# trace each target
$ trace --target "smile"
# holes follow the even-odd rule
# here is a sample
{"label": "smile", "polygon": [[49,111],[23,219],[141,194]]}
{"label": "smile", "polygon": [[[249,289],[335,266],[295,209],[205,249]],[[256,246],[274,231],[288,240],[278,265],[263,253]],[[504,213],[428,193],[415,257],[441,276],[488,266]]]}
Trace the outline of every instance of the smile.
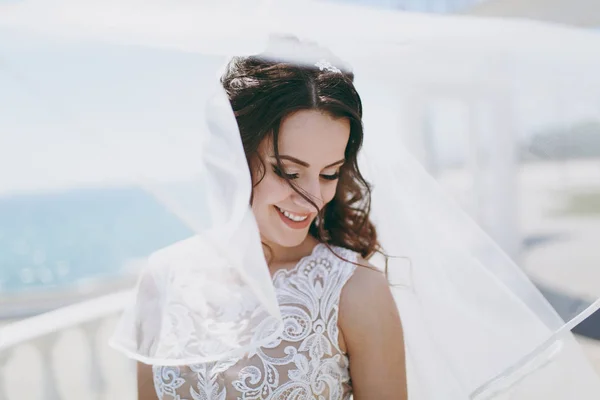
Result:
{"label": "smile", "polygon": [[311,217],[315,213],[302,214],[294,213],[283,209],[275,205],[274,207],[282,221],[289,227],[293,229],[306,229],[311,223],[312,219]]}
{"label": "smile", "polygon": [[277,207],[278,210],[286,217],[291,220],[296,222],[300,222],[305,221],[308,217],[310,215],[304,214],[306,215],[295,214]]}

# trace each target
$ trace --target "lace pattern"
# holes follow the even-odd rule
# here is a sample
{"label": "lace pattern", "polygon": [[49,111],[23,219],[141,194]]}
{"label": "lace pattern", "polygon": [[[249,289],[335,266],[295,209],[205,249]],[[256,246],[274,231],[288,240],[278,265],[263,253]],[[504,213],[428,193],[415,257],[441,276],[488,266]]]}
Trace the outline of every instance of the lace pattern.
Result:
{"label": "lace pattern", "polygon": [[[343,261],[335,255],[323,244],[316,246],[311,255],[304,257],[292,270],[279,270],[272,277],[284,323],[283,333],[273,341],[251,353],[224,361],[181,367],[154,367],[154,384],[159,399],[194,400],[314,400],[348,400],[351,395],[348,359],[339,346],[338,312],[341,290],[356,268],[352,263],[358,259],[356,254],[343,248],[331,247],[337,254],[350,262]],[[256,331],[258,335],[266,336],[273,325],[268,323]]]}
{"label": "lace pattern", "polygon": [[[206,238],[197,235],[157,251],[150,256],[147,265],[142,271],[132,303],[124,312],[111,342],[112,346],[149,364],[167,366],[214,362],[229,357],[241,357],[249,350],[273,340],[283,330],[274,288],[268,274],[261,249],[253,248],[251,239],[245,245],[236,233],[237,253],[230,253]],[[241,273],[260,278],[250,283]],[[248,261],[242,271],[244,260]]]}

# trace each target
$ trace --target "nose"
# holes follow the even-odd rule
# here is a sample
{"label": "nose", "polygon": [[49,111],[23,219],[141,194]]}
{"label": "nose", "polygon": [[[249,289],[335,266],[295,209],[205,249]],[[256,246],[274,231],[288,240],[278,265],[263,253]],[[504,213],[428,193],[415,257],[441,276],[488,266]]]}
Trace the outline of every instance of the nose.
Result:
{"label": "nose", "polygon": [[[319,179],[305,179],[299,186],[301,194],[302,193],[312,201],[317,206],[319,210],[323,207],[323,198],[321,190],[321,185]],[[314,205],[309,202],[302,196],[298,193],[294,192],[292,199],[299,206],[308,210],[314,211]]]}

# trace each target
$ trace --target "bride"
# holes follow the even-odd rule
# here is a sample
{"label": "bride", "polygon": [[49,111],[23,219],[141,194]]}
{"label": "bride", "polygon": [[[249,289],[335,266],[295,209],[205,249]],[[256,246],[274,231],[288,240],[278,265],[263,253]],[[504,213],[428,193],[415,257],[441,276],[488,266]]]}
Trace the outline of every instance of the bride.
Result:
{"label": "bride", "polygon": [[[385,275],[366,261],[380,248],[375,227],[370,219],[370,187],[359,171],[357,159],[363,140],[362,108],[361,99],[353,83],[354,76],[331,58],[320,60],[313,65],[300,65],[257,56],[232,58],[221,80],[235,114],[252,180],[251,208],[255,218],[283,320],[283,332],[271,342],[242,356],[216,362],[186,366],[152,366],[138,363],[138,390],[140,399],[349,399],[407,399],[407,394],[403,333],[399,315]],[[162,252],[178,252],[188,245],[183,241]]]}
{"label": "bride", "polygon": [[[365,108],[354,85],[354,73],[328,51],[285,37],[259,56],[235,57],[227,64],[215,96],[207,103],[206,130],[198,133],[204,140],[192,159],[200,168],[185,163],[182,186],[156,186],[154,194],[198,234],[152,254],[141,276],[132,306],[126,309],[111,344],[138,361],[139,399],[298,400],[376,399],[447,400],[596,398],[600,385],[568,330],[586,313],[564,323],[526,276],[471,219],[447,199],[433,178],[407,153],[393,128],[395,109],[393,82],[376,93],[362,90]],[[363,119],[368,129],[363,137]]]}

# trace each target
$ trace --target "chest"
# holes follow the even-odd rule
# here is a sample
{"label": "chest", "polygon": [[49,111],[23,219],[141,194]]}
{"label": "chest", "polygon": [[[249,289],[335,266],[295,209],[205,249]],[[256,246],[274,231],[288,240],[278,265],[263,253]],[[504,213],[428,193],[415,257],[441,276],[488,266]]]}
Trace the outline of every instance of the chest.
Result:
{"label": "chest", "polygon": [[[329,260],[311,259],[291,270],[279,270],[273,276],[274,287],[283,321],[283,329],[280,335],[265,345],[241,357],[214,363],[172,368],[168,371],[155,369],[155,385],[158,393],[171,393],[179,395],[178,399],[255,400],[345,400],[351,397],[351,388],[348,358],[339,346],[338,311],[341,288],[352,272],[333,268]],[[158,396],[162,399],[172,397]]]}
{"label": "chest", "polygon": [[328,285],[329,277],[323,274],[305,274],[294,272],[274,282],[284,324],[282,334],[273,341],[240,359],[216,364],[212,372],[213,378],[221,381],[223,386],[231,388],[236,396],[226,396],[225,399],[308,399],[319,398],[336,400],[344,398],[350,391],[348,365],[348,358],[339,347],[337,317],[338,302],[332,297],[335,285]]}

